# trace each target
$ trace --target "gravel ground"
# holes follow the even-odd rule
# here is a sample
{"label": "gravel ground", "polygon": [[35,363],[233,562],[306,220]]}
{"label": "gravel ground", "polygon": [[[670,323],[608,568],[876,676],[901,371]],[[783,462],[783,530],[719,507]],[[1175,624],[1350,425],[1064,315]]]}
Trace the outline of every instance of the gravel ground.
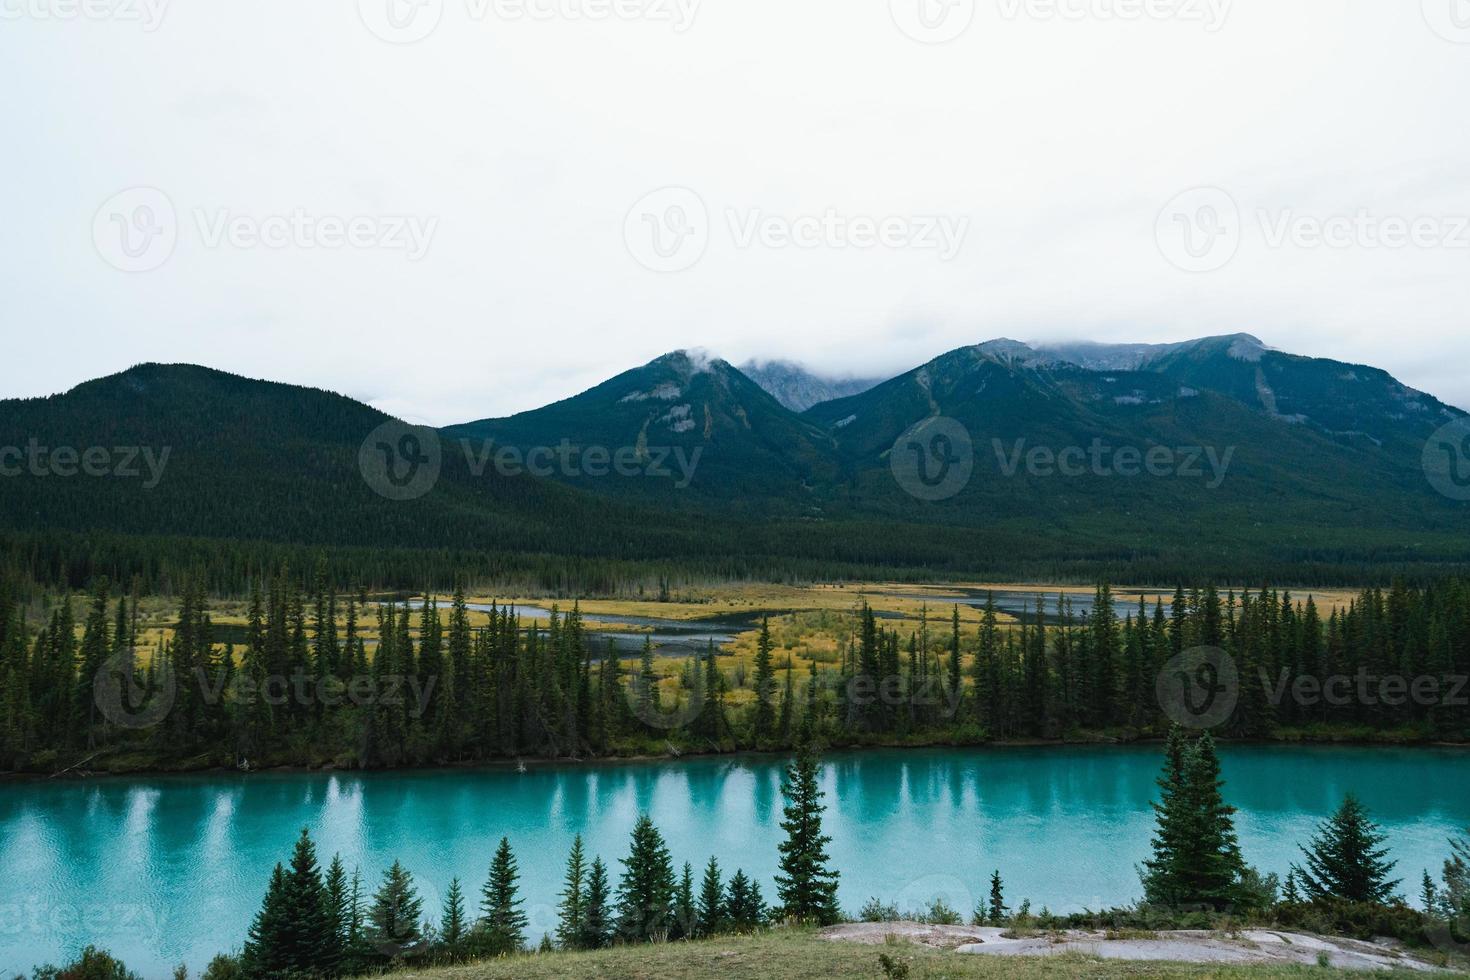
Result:
{"label": "gravel ground", "polygon": [[1145,938],[1130,935],[1110,940],[1104,932],[1073,930],[1046,933],[1020,938],[1007,938],[1001,928],[927,925],[913,922],[849,923],[822,931],[824,939],[876,945],[886,943],[889,936],[965,954],[1013,956],[1042,956],[1074,951],[1107,959],[1232,964],[1316,965],[1323,954],[1331,967],[1360,970],[1375,970],[1393,968],[1433,971],[1437,968],[1413,958],[1391,946],[1341,938],[1326,938],[1284,931],[1247,930],[1235,935],[1202,931],[1159,932]]}

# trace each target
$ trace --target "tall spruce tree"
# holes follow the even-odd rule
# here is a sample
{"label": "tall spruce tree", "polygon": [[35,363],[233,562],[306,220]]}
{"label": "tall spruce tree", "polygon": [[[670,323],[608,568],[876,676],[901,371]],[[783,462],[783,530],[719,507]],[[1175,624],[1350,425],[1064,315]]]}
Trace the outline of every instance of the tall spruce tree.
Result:
{"label": "tall spruce tree", "polygon": [[694,888],[693,868],[689,862],[685,862],[680,879],[675,891],[674,904],[674,938],[691,939],[696,935],[698,916]]}
{"label": "tall spruce tree", "polygon": [[1157,827],[1152,843],[1152,852],[1140,871],[1147,903],[1173,908],[1205,906],[1223,910],[1241,898],[1240,887],[1245,870],[1233,824],[1233,808],[1224,803],[1214,742],[1207,734],[1192,745],[1187,743],[1182,728],[1171,728],[1166,748],[1164,770],[1158,782],[1162,797],[1153,805]]}
{"label": "tall spruce tree", "polygon": [[1308,898],[1312,900],[1336,899],[1362,903],[1385,904],[1392,900],[1399,880],[1387,878],[1397,862],[1386,860],[1388,849],[1381,846],[1386,838],[1360,801],[1350,792],[1332,817],[1320,825],[1308,845],[1301,847],[1306,859],[1306,867],[1292,866]]}
{"label": "tall spruce tree", "polygon": [[841,914],[836,897],[839,873],[829,869],[826,846],[832,839],[822,833],[823,793],[818,784],[819,762],[813,733],[808,722],[800,734],[795,758],[786,770],[782,791],[786,801],[781,825],[787,836],[778,846],[781,872],[775,877],[783,914],[801,921],[830,925],[839,920]]}
{"label": "tall spruce tree", "polygon": [[713,936],[723,931],[725,916],[725,891],[721,876],[721,870],[716,858],[712,856],[706,866],[701,882],[699,901],[697,934],[701,936]]}
{"label": "tall spruce tree", "polygon": [[278,863],[275,867],[260,909],[250,926],[241,956],[241,968],[245,976],[255,978],[275,978],[288,976],[298,971],[298,964],[291,960],[286,939],[291,927],[288,910],[286,873],[283,865]]}
{"label": "tall spruce tree", "polygon": [[422,902],[413,884],[411,876],[396,859],[387,871],[368,911],[365,929],[367,939],[379,954],[390,959],[396,959],[412,952],[421,939]]}
{"label": "tall spruce tree", "polygon": [[349,946],[348,930],[349,926],[349,883],[339,854],[334,856],[324,877],[324,884],[328,917],[328,927],[336,939],[339,948],[345,956]]}
{"label": "tall spruce tree", "polygon": [[668,938],[672,926],[675,883],[671,859],[663,837],[647,814],[639,818],[632,833],[629,857],[622,859],[624,870],[619,883],[617,930],[623,941],[638,942]]}
{"label": "tall spruce tree", "polygon": [[769,617],[763,617],[754,662],[754,685],[756,697],[754,721],[754,735],[757,741],[768,739],[773,734],[776,721],[774,700],[776,683],[772,657],[773,643],[769,626]]}
{"label": "tall spruce tree", "polygon": [[987,916],[991,925],[996,926],[1002,925],[1008,914],[1009,910],[1004,901],[1003,882],[997,868],[993,873],[990,879],[989,900],[987,911]]}
{"label": "tall spruce tree", "polygon": [[582,936],[578,946],[583,949],[600,949],[610,945],[613,935],[612,909],[610,905],[612,898],[609,878],[605,864],[598,856],[593,861],[589,872],[584,909]]}
{"label": "tall spruce tree", "polygon": [[1224,784],[1220,777],[1220,768],[1212,736],[1206,731],[1187,755],[1185,774],[1185,792],[1195,834],[1186,843],[1183,871],[1188,902],[1223,910],[1242,900],[1241,885],[1246,871],[1233,821],[1235,808],[1225,803],[1221,791]]}
{"label": "tall spruce tree", "polygon": [[580,949],[585,930],[586,904],[586,883],[587,871],[582,837],[579,833],[574,839],[568,861],[559,910],[559,920],[556,931],[556,941],[564,949]]}
{"label": "tall spruce tree", "polygon": [[462,889],[459,877],[454,877],[451,882],[445,896],[439,927],[439,940],[452,958],[460,955],[467,936],[468,926]]}
{"label": "tall spruce tree", "polygon": [[487,881],[482,892],[480,924],[486,933],[491,952],[509,952],[521,950],[526,945],[525,932],[528,922],[522,909],[523,903],[518,894],[518,867],[507,837],[502,837],[492,861]]}

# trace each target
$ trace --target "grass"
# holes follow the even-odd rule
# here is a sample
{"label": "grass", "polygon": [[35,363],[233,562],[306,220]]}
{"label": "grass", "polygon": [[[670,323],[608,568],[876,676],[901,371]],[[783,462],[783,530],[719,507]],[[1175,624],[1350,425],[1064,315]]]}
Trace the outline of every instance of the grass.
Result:
{"label": "grass", "polygon": [[[779,931],[762,935],[695,942],[620,948],[594,953],[564,953],[516,957],[472,965],[393,974],[400,980],[582,980],[624,978],[643,980],[767,980],[789,978],[884,977],[880,954],[907,965],[910,979],[933,978],[983,978],[987,980],[1039,980],[1043,978],[1209,978],[1213,980],[1270,980],[1274,978],[1342,977],[1343,972],[1319,967],[1239,966],[1106,960],[1072,953],[1040,958],[1013,958],[949,952],[902,942],[874,945],[826,941],[811,931]],[[1437,976],[1466,977],[1470,975],[1444,973]]]}

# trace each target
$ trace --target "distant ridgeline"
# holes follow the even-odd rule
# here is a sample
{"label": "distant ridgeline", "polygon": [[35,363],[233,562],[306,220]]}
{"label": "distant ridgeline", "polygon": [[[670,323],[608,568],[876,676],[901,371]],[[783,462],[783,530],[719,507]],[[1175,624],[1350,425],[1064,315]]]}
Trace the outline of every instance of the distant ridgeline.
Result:
{"label": "distant ridgeline", "polygon": [[1223,596],[1213,588],[1186,592],[1118,621],[1110,591],[1101,587],[1090,615],[1075,618],[1065,604],[1054,627],[1039,613],[1013,628],[999,623],[992,603],[977,628],[961,625],[958,608],[909,634],[887,629],[865,605],[854,613],[836,655],[817,660],[777,647],[763,626],[752,664],[720,657],[712,643],[704,656],[655,660],[651,644],[627,664],[585,631],[577,608],[529,630],[508,610],[473,614],[457,593],[445,617],[431,604],[419,611],[336,593],[321,576],[308,589],[280,574],[250,597],[241,643],[221,644],[200,590],[186,586],[176,623],[163,634],[139,630],[137,595],[113,600],[103,587],[80,605],[82,624],[62,602],[35,621],[11,596],[0,593],[0,770],[129,769],[313,765],[380,767],[535,756],[560,758],[784,748],[805,721],[833,745],[974,744],[996,739],[1158,736],[1178,722],[1236,737],[1470,739],[1470,585],[1461,580],[1365,592],[1348,608],[1323,618],[1314,604],[1274,590]]}
{"label": "distant ridgeline", "polygon": [[236,597],[281,565],[312,569],[320,556],[338,587],[448,589],[453,582],[512,583],[565,594],[626,593],[694,580],[996,577],[1058,581],[1386,584],[1396,575],[1427,583],[1470,560],[1470,430],[1463,414],[1373,368],[1284,354],[1242,334],[1165,346],[1035,348],[1009,340],[961,348],[884,383],[822,381],[791,365],[747,366],[760,383],[725,361],[673,352],[568,399],[524,414],[437,429],[410,429],[367,405],[330,392],[244,378],[192,365],[145,364],[49,398],[0,401],[0,575],[16,582],[86,589],[97,576],[167,592],[187,578]]}

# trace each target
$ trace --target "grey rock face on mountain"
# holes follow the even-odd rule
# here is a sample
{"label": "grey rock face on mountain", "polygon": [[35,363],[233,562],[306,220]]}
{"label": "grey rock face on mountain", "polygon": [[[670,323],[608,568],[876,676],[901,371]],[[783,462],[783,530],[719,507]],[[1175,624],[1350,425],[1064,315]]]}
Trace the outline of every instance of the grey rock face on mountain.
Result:
{"label": "grey rock face on mountain", "polygon": [[877,385],[882,379],[841,378],[820,375],[790,361],[781,360],[761,361],[751,360],[742,365],[740,370],[789,409],[799,413],[819,403],[860,393]]}

